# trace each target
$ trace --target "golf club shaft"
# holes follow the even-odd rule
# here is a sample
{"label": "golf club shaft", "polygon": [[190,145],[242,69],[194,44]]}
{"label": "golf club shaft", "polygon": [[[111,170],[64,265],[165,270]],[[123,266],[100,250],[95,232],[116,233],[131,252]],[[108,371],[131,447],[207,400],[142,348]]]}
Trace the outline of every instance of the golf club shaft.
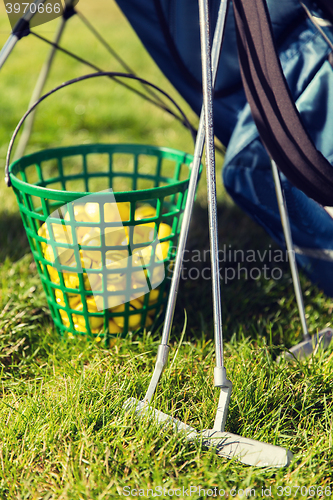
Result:
{"label": "golf club shaft", "polygon": [[[177,252],[174,267],[166,313],[163,330],[161,344],[166,345],[168,342],[172,325],[181,271],[191,218],[199,174],[201,161],[205,139],[204,107],[202,107],[196,142],[195,147],[194,156],[188,190],[187,198],[183,216]],[[213,81],[215,83],[222,44],[226,17],[228,6],[228,0],[222,0],[220,6],[214,37],[212,53],[212,61]]]}
{"label": "golf club shaft", "polygon": [[308,331],[305,315],[305,312],[303,298],[295,254],[292,237],[289,218],[285,199],[282,187],[280,175],[276,164],[272,159],[271,162],[272,169],[276,192],[280,216],[284,234],[292,276],[296,299],[303,331],[304,340],[308,340],[310,337]]}
{"label": "golf club shaft", "polygon": [[[186,245],[191,218],[199,174],[201,161],[205,139],[204,108],[202,107],[193,160],[185,208],[184,210],[177,252],[174,266],[166,312],[159,352],[159,357],[164,364],[162,367],[158,358],[153,375],[144,399],[146,401],[151,401],[168,356],[168,345],[175,308],[184,253]],[[215,83],[218,67],[225,28],[225,24],[229,2],[228,0],[221,0],[214,36],[212,52],[212,64],[213,82]],[[164,355],[160,352],[164,350]]]}
{"label": "golf club shaft", "polygon": [[212,75],[211,68],[211,60],[209,34],[209,25],[208,0],[199,0],[200,35],[201,43],[202,71],[203,89],[203,99],[205,114],[206,156],[207,184],[208,211],[209,219],[210,251],[211,257],[212,277],[213,310],[216,359],[216,368],[223,368],[224,363],[223,356],[223,343],[222,318],[220,288],[219,262],[218,255],[218,234],[217,211],[215,157],[214,140],[213,117]]}

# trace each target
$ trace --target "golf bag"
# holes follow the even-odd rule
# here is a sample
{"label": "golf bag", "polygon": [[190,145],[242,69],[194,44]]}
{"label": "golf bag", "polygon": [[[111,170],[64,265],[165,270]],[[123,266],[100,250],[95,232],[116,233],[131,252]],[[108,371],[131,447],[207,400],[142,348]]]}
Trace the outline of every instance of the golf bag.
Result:
{"label": "golf bag", "polygon": [[[275,160],[280,170],[290,221],[297,260],[312,281],[329,295],[333,295],[333,219],[323,207],[333,205],[333,115],[333,10],[329,0],[267,0],[267,4],[262,0],[235,0],[230,3],[214,96],[214,122],[215,134],[227,148],[223,171],[223,178],[226,189],[235,202],[266,230],[281,247],[285,247],[269,157]],[[197,114],[200,113],[202,102],[199,20],[197,3],[189,0],[116,0],[148,51],[164,73]],[[220,0],[211,0],[209,4],[211,24],[215,26]]]}

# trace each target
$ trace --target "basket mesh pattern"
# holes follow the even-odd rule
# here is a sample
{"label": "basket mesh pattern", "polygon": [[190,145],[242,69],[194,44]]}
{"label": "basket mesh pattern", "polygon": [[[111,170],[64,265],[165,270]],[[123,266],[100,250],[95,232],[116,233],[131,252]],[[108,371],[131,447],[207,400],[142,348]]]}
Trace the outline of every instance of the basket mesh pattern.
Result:
{"label": "basket mesh pattern", "polygon": [[[104,340],[108,346],[110,337],[149,327],[156,322],[165,306],[181,223],[182,214],[185,206],[192,156],[171,149],[137,145],[85,145],[41,151],[17,160],[10,166],[10,177],[18,202],[23,222],[55,325],[60,334],[79,335],[87,334]],[[135,298],[115,307],[121,300],[122,288],[117,289],[117,279],[126,274],[126,288]],[[85,204],[88,199],[96,217],[91,222],[79,217],[81,202]],[[138,258],[136,250],[145,246],[149,256],[142,267],[136,268]],[[124,231],[127,237],[125,246],[107,237]],[[143,206],[151,206],[153,211],[142,219],[137,217],[138,209]],[[148,228],[153,228],[154,236],[138,241],[137,235]],[[148,280],[139,280],[135,287],[130,280],[139,269]],[[119,254],[119,265],[108,268],[109,256]],[[121,222],[110,216],[115,206],[123,216]],[[100,265],[87,268],[92,255]],[[113,189],[114,201],[110,202],[109,189]],[[156,253],[156,241],[163,252]],[[98,308],[92,306],[92,294],[97,304]],[[160,236],[161,230],[167,227],[169,231]],[[66,238],[59,238],[59,233],[66,234]],[[127,269],[121,267],[125,261]],[[164,273],[161,279],[161,265]],[[129,257],[122,261],[124,255]]]}

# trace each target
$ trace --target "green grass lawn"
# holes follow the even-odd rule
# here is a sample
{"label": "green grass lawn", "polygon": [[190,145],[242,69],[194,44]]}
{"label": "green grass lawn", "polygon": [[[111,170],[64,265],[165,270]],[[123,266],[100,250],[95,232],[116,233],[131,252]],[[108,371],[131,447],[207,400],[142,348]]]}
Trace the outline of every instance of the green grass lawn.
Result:
{"label": "green grass lawn", "polygon": [[[311,486],[316,486],[314,498],[331,498],[333,458],[332,449],[332,383],[333,347],[303,362],[276,363],[276,356],[300,340],[302,333],[287,262],[270,263],[268,252],[277,250],[271,239],[231,202],[221,186],[222,157],[217,155],[219,233],[221,249],[261,252],[269,269],[269,278],[247,279],[243,270],[240,279],[222,280],[222,295],[226,367],[233,389],[226,430],[248,437],[287,447],[294,453],[295,459],[287,469],[257,469],[220,458],[197,443],[188,444],[182,436],[135,419],[123,412],[123,402],[130,397],[142,398],[149,384],[161,331],[148,332],[117,341],[111,349],[83,340],[60,340],[55,330],[31,254],[12,190],[0,182],[0,358],[2,395],[0,402],[0,499],[60,499],[65,500],[135,498],[135,492],[126,494],[132,489],[166,488],[162,497],[169,498],[179,487],[173,498],[187,498],[186,489],[192,488],[192,498],[206,498],[201,490],[222,489],[233,499],[249,497],[295,498],[313,498]],[[181,282],[171,340],[169,362],[156,392],[154,406],[179,418],[198,429],[212,428],[218,400],[218,390],[213,388],[214,351],[210,279],[202,278],[203,270],[209,266],[205,174],[200,183],[188,245],[188,259]],[[194,152],[190,134],[171,117],[109,80],[95,79],[64,90],[41,105],[27,152],[55,146],[99,142],[130,142],[154,144]],[[11,134],[28,105],[35,82],[49,48],[32,36],[20,41],[0,73],[0,160],[2,168]],[[184,108],[195,126],[198,120],[158,70],[113,2],[80,0],[79,8],[138,74],[169,91]],[[61,44],[106,69],[120,71],[120,66],[95,40],[75,16],[69,22]],[[301,275],[308,325],[312,334],[331,324],[333,302]],[[90,72],[82,64],[58,53],[46,89],[50,89],[65,80]],[[4,44],[11,29],[2,3],[0,9],[0,46]],[[54,21],[35,30],[51,39],[58,24]],[[236,270],[239,262],[228,262],[224,266]],[[240,262],[250,272],[254,264]],[[278,269],[275,280],[270,276],[274,268]]]}

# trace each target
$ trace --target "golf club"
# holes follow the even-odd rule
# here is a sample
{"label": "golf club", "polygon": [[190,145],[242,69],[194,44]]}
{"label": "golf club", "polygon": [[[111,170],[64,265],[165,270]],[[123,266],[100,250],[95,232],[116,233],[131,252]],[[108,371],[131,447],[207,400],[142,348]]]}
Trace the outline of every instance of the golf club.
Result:
{"label": "golf club", "polygon": [[[169,348],[167,344],[169,338],[178,287],[183,251],[185,246],[194,198],[194,192],[192,199],[188,196],[180,238],[184,247],[179,247],[176,262],[170,294],[167,311],[167,317],[164,326],[161,345],[159,347],[156,365],[147,393],[143,401],[139,401],[134,398],[127,400],[124,405],[127,411],[131,410],[141,416],[150,414],[157,423],[171,423],[176,432],[185,432],[186,440],[201,440],[203,445],[209,447],[214,447],[218,455],[229,458],[235,458],[245,464],[250,465],[268,467],[282,467],[289,464],[293,455],[283,448],[224,432],[232,388],[232,384],[227,378],[223,355],[223,340],[218,251],[218,238],[215,163],[212,90],[216,74],[218,60],[222,42],[228,1],[221,2],[213,46],[213,65],[211,59],[209,41],[209,25],[207,0],[199,0],[200,30],[202,62],[203,92],[203,107],[200,119],[199,131],[195,149],[196,153],[200,152],[200,158],[195,154],[195,161],[200,162],[204,140],[203,128],[205,130],[206,150],[207,187],[212,275],[213,307],[214,319],[214,335],[216,355],[216,366],[214,370],[214,385],[220,388],[220,396],[213,429],[200,432],[178,420],[173,418],[162,412],[151,408],[149,405],[168,357]],[[191,175],[190,185],[196,186],[198,174],[194,177],[196,173],[193,168]]]}
{"label": "golf club", "polygon": [[290,266],[297,304],[303,332],[303,341],[290,348],[289,352],[285,352],[283,356],[287,359],[302,359],[309,356],[314,353],[320,348],[325,349],[329,346],[333,336],[333,330],[329,328],[324,329],[312,336],[309,335],[307,325],[302,292],[292,237],[288,212],[285,197],[283,191],[280,174],[277,166],[275,162],[271,160],[272,171],[274,180],[280,216],[284,234]]}

